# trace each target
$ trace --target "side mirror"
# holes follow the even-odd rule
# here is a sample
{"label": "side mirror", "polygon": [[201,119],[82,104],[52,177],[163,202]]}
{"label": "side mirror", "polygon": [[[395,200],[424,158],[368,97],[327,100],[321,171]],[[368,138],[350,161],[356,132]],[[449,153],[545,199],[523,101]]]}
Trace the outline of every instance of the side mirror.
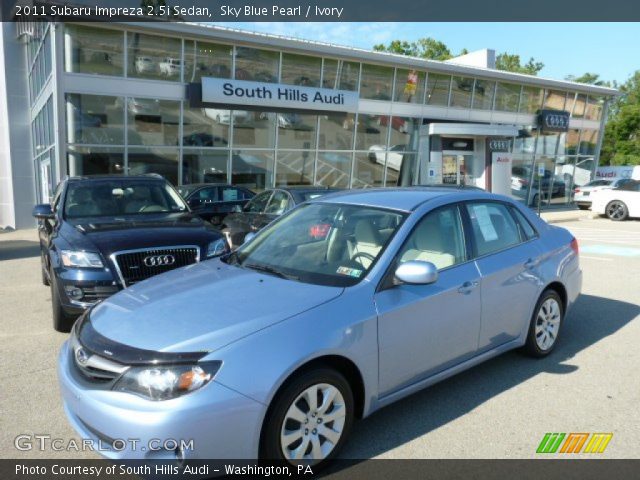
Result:
{"label": "side mirror", "polygon": [[40,220],[50,219],[54,219],[55,217],[50,204],[40,204],[35,206],[31,214],[36,218]]}
{"label": "side mirror", "polygon": [[257,234],[253,232],[248,232],[244,238],[244,240],[243,244],[248,242],[252,240],[256,235]]}
{"label": "side mirror", "polygon": [[438,275],[437,267],[433,263],[425,261],[409,261],[402,263],[396,268],[395,275],[396,278],[403,283],[411,284],[424,285],[431,284],[437,281]]}

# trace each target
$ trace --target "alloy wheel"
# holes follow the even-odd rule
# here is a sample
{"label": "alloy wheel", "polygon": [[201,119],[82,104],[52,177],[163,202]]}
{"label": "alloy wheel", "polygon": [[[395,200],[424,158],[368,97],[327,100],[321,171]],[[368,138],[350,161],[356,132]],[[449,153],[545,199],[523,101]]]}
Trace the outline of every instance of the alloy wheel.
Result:
{"label": "alloy wheel", "polygon": [[616,220],[624,218],[625,213],[625,209],[624,205],[620,202],[611,202],[607,207],[607,215],[610,219],[614,219]]}
{"label": "alloy wheel", "polygon": [[561,308],[557,301],[553,298],[548,298],[540,307],[536,320],[535,327],[535,337],[537,346],[543,351],[549,350],[554,344],[556,340],[560,326]]}
{"label": "alloy wheel", "polygon": [[346,416],[346,409],[344,397],[335,386],[325,383],[319,383],[307,388],[297,396],[286,412],[281,429],[280,442],[283,455],[288,460],[303,460],[317,463],[326,458],[333,450],[339,442],[344,431]]}

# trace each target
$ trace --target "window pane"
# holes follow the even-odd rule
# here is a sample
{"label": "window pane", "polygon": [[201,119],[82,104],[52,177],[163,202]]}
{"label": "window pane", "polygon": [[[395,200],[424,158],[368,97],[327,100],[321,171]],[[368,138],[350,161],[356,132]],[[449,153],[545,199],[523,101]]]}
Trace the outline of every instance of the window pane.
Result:
{"label": "window pane", "polygon": [[397,186],[400,176],[400,172],[403,166],[403,165],[407,165],[403,168],[408,168],[411,174],[409,175],[410,179],[415,171],[415,166],[417,162],[417,153],[406,153],[401,146],[398,147],[393,147],[387,152],[386,175],[386,187]]}
{"label": "window pane", "polygon": [[123,105],[125,100],[121,97],[113,97],[94,95],[66,94],[66,101],[67,141],[71,143],[98,144],[124,144]]}
{"label": "window pane", "polygon": [[429,105],[433,105],[448,106],[449,91],[451,78],[450,76],[429,73],[427,79],[426,103]]}
{"label": "window pane", "polygon": [[378,187],[383,186],[385,157],[384,151],[377,155],[378,152],[363,153],[365,152],[357,152],[355,156],[355,161],[352,188],[359,188]]}
{"label": "window pane", "polygon": [[324,59],[323,82],[323,87],[333,89],[353,91],[357,90],[360,67],[359,63],[340,60]]}
{"label": "window pane", "polygon": [[398,146],[402,146],[404,151],[416,151],[418,148],[418,136],[421,119],[415,118],[393,116],[391,119],[390,148],[393,149]]}
{"label": "window pane", "polygon": [[273,193],[272,191],[266,191],[268,192],[263,192],[256,196],[249,202],[247,203],[246,207],[246,211],[254,213],[263,212],[265,209],[269,200]]}
{"label": "window pane", "polygon": [[129,97],[127,101],[128,133],[128,144],[133,145],[156,145],[177,146],[179,142],[178,136],[179,130],[180,102],[176,101]]}
{"label": "window pane", "polygon": [[353,144],[355,125],[355,120],[353,114],[337,113],[331,113],[319,116],[320,121],[319,124],[319,148],[327,150],[351,150]]}
{"label": "window pane", "polygon": [[183,152],[183,173],[182,184],[205,183],[227,183],[227,175],[229,155],[229,150],[200,149],[185,148]]}
{"label": "window pane", "polygon": [[424,94],[426,73],[424,72],[414,70],[398,69],[396,71],[396,78],[394,100],[398,102],[417,103],[422,103]]}
{"label": "window pane", "polygon": [[315,184],[331,187],[340,188],[348,188],[351,172],[352,158],[351,153],[327,152],[319,152]]}
{"label": "window pane", "polygon": [[313,175],[315,159],[315,152],[307,150],[295,151],[283,151],[277,150],[276,180],[276,186],[309,185],[313,185]]}
{"label": "window pane", "polygon": [[282,149],[315,149],[317,121],[318,117],[316,115],[298,114],[293,112],[277,113],[278,133],[278,146]]}
{"label": "window pane", "polygon": [[472,91],[474,87],[474,78],[454,76],[452,79],[451,99],[450,106],[464,108],[470,108]]}
{"label": "window pane", "polygon": [[514,150],[511,177],[511,196],[521,201],[527,205],[532,205],[532,199],[531,184],[534,171],[533,161],[534,163],[533,149],[523,152]]}
{"label": "window pane", "polygon": [[499,111],[512,112],[517,112],[520,98],[520,92],[521,88],[520,85],[503,83],[498,83],[497,85],[495,109]]}
{"label": "window pane", "polygon": [[521,232],[521,239],[524,241],[532,238],[536,236],[536,232],[530,223],[521,212],[518,208],[511,208],[518,221],[518,226]]}
{"label": "window pane", "polygon": [[386,149],[390,118],[389,116],[380,115],[358,114],[356,134],[356,149],[361,150],[367,150],[375,146],[377,148]]}
{"label": "window pane", "polygon": [[230,138],[230,127],[229,123],[230,117],[230,111],[226,110],[206,108],[188,108],[185,103],[183,126],[183,146],[202,147],[225,147],[229,144]]}
{"label": "window pane", "polygon": [[239,80],[250,80],[260,82],[278,83],[279,53],[277,52],[244,47],[236,47],[235,72],[235,78]]}
{"label": "window pane", "polygon": [[474,92],[473,108],[476,109],[491,110],[493,107],[493,101],[495,90],[495,86],[496,82],[476,79],[475,83]]}
{"label": "window pane", "polygon": [[161,175],[174,185],[178,185],[178,153],[177,149],[150,148],[129,148],[128,153],[128,175],[134,175],[154,173]]}
{"label": "window pane", "polygon": [[585,117],[586,119],[591,120],[600,121],[602,116],[603,109],[605,97],[589,95],[586,108]]}
{"label": "window pane", "polygon": [[231,74],[232,54],[233,48],[230,46],[197,41],[185,41],[185,67],[184,82],[200,82],[202,77],[230,78]]}
{"label": "window pane", "polygon": [[594,155],[597,145],[598,140],[599,132],[598,130],[591,130],[583,129],[580,139],[579,152],[580,155]]}
{"label": "window pane", "polygon": [[124,57],[123,53],[124,31],[102,29],[77,25],[65,24],[65,72],[124,76]]}
{"label": "window pane", "polygon": [[578,157],[576,162],[573,182],[574,186],[582,186],[592,181],[595,177],[596,164],[594,158],[590,156],[585,157]]}
{"label": "window pane", "polygon": [[124,174],[124,148],[91,147],[73,146],[69,146],[67,155],[68,165],[68,172],[70,176],[94,175],[99,174]]}
{"label": "window pane", "polygon": [[282,57],[281,83],[304,86],[315,87],[320,87],[320,77],[322,65],[322,59],[319,57],[311,57],[309,56],[284,53]]}
{"label": "window pane", "polygon": [[583,94],[577,94],[576,100],[573,108],[572,117],[577,118],[583,118],[585,114],[587,98],[587,95]]}
{"label": "window pane", "polygon": [[391,100],[392,90],[393,69],[388,67],[379,66],[375,65],[363,64],[360,88],[360,97],[365,99],[386,100]]}
{"label": "window pane", "polygon": [[288,210],[290,201],[290,197],[285,191],[278,190],[273,193],[265,209],[265,213],[275,215],[281,215]]}
{"label": "window pane", "polygon": [[241,150],[232,152],[232,184],[244,187],[257,192],[266,188],[270,188],[273,184],[273,177],[274,155],[273,151],[260,150],[254,151],[247,151]]}
{"label": "window pane", "polygon": [[408,237],[398,255],[400,263],[411,261],[423,261],[432,263],[440,270],[464,262],[466,258],[465,251],[465,245],[461,220],[458,208],[449,206],[428,213],[416,226]]}
{"label": "window pane", "polygon": [[566,92],[550,90],[545,91],[545,98],[544,107],[545,109],[564,110],[565,106],[566,96]]}
{"label": "window pane", "polygon": [[129,62],[127,74],[130,77],[156,79],[163,79],[175,81],[180,81],[180,72],[182,64],[181,57],[181,40],[176,38],[143,34],[133,32],[129,32],[127,37],[128,39],[128,62]]}
{"label": "window pane", "polygon": [[560,134],[560,142],[558,148],[558,155],[576,155],[578,152],[578,147],[580,135],[580,131],[577,129],[570,129],[568,132]]}
{"label": "window pane", "polygon": [[522,96],[520,104],[520,112],[523,113],[535,114],[541,109],[544,92],[543,89],[534,87],[524,86],[522,90]]}
{"label": "window pane", "polygon": [[473,202],[466,205],[470,217],[472,229],[476,242],[478,257],[502,250],[511,246],[516,245],[520,242],[518,230],[514,220],[504,204],[492,202],[490,203]]}
{"label": "window pane", "polygon": [[234,125],[233,130],[233,143],[234,147],[238,146],[253,147],[274,147],[275,143],[276,113],[261,111],[259,112],[234,110],[232,112]]}

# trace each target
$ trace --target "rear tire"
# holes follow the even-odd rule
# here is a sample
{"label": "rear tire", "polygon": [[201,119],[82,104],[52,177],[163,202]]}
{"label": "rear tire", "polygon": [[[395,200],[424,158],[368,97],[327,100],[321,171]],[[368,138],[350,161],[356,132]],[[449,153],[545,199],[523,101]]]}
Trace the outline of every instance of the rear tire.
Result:
{"label": "rear tire", "polygon": [[53,325],[54,330],[64,333],[69,333],[76,319],[76,316],[67,314],[64,310],[52,272],[49,277],[53,280],[50,283],[51,288]]}
{"label": "rear tire", "polygon": [[534,310],[525,344],[523,348],[524,353],[535,358],[541,358],[550,354],[554,350],[561,329],[564,316],[564,308],[562,300],[557,292],[552,289],[547,289],[541,295]]}
{"label": "rear tire", "polygon": [[610,220],[615,221],[622,221],[628,219],[628,209],[624,202],[618,200],[614,200],[609,203],[606,207],[605,211],[606,215]]}
{"label": "rear tire", "polygon": [[[350,432],[354,418],[354,401],[351,387],[343,375],[329,368],[320,367],[301,374],[293,379],[276,397],[271,404],[263,429],[261,441],[261,458],[268,460],[277,460],[295,464],[300,463],[308,463],[314,465],[314,472],[326,466],[327,462],[337,454],[344,444]],[[308,398],[317,405],[308,404]],[[297,453],[302,459],[293,459]]]}

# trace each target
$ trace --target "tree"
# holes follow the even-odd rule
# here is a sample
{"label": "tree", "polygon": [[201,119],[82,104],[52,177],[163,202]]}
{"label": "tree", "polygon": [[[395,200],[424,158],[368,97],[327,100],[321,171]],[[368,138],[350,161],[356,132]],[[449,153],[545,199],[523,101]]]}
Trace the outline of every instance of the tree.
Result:
{"label": "tree", "polygon": [[611,86],[611,82],[600,79],[600,74],[591,73],[587,72],[580,76],[569,75],[565,77],[566,80],[575,82],[579,83],[583,83],[598,86],[604,86],[608,87]]}
{"label": "tree", "polygon": [[[373,47],[374,50],[411,56],[428,59],[444,61],[454,57],[448,47],[444,43],[429,37],[419,39],[415,42],[410,42],[398,40],[391,41],[388,45],[378,44]],[[463,53],[467,53],[465,48]]]}
{"label": "tree", "polygon": [[544,66],[544,63],[535,61],[534,58],[530,58],[526,64],[521,64],[521,59],[519,55],[515,54],[511,54],[504,52],[496,56],[496,69],[511,72],[533,75],[537,75]]}

